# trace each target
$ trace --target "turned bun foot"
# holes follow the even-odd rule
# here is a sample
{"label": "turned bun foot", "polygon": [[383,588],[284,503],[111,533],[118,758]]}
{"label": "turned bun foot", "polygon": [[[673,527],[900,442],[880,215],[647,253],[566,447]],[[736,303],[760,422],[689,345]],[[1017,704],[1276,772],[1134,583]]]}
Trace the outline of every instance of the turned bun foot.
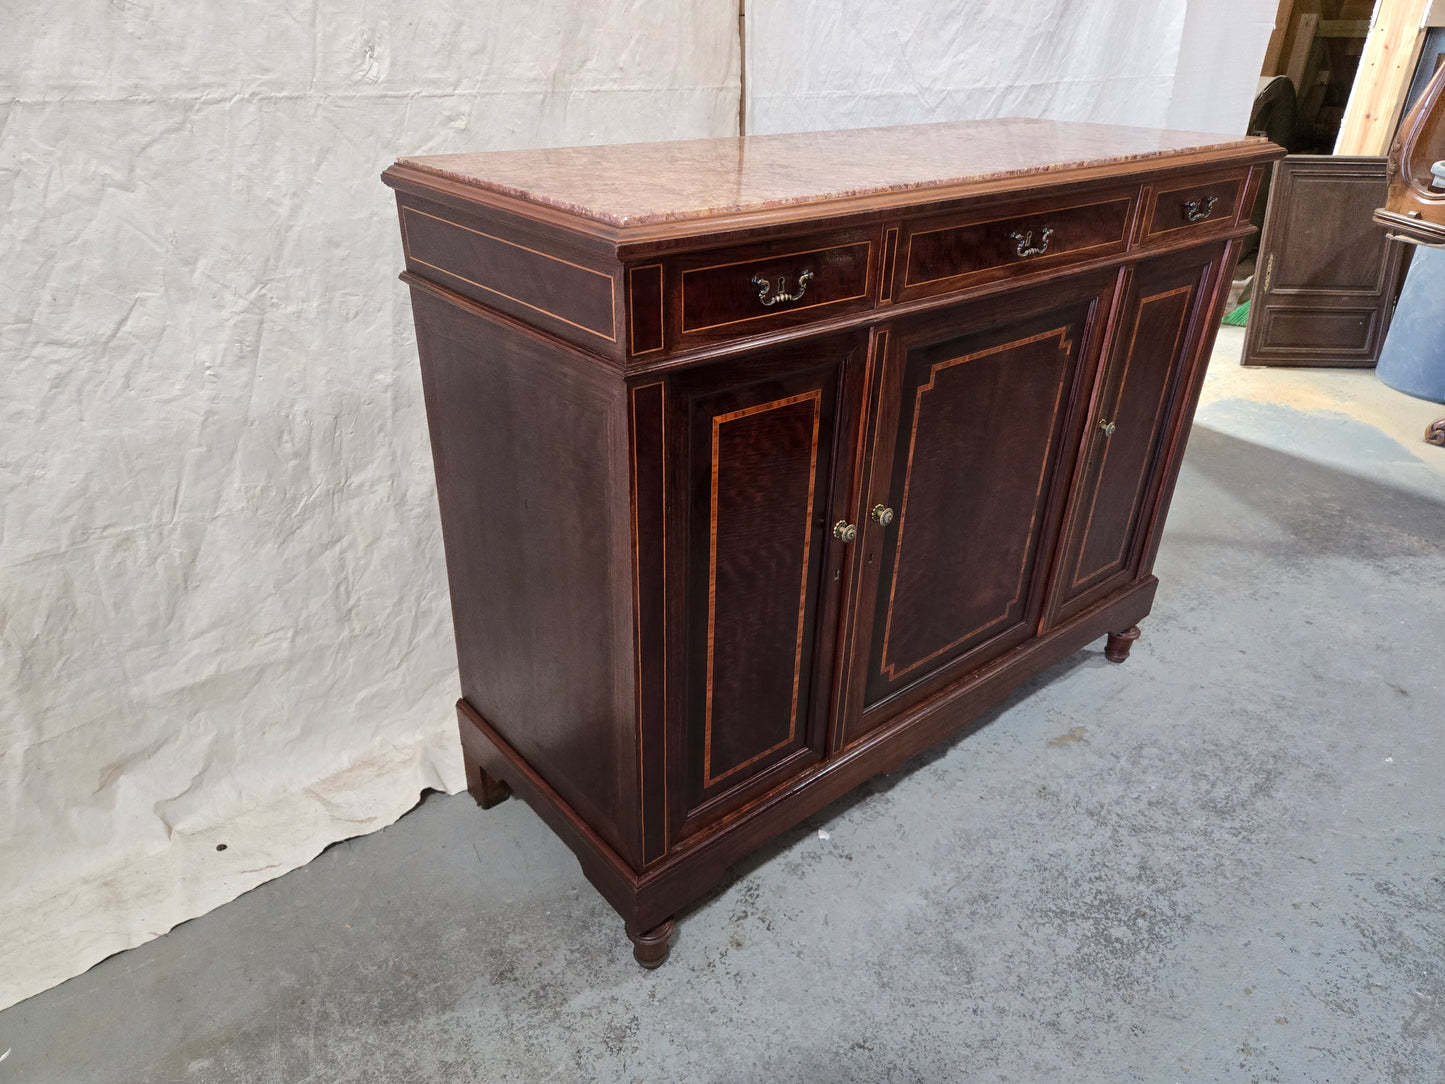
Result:
{"label": "turned bun foot", "polygon": [[1138,626],[1133,626],[1121,632],[1108,634],[1104,653],[1107,660],[1116,663],[1121,663],[1126,660],[1134,643],[1141,635]]}
{"label": "turned bun foot", "polygon": [[674,922],[669,918],[648,931],[634,932],[630,927],[627,931],[628,936],[634,945],[634,957],[643,968],[651,970],[656,968],[666,961],[670,952],[670,942],[674,929]]}
{"label": "turned bun foot", "polygon": [[1438,446],[1445,446],[1445,417],[1433,422],[1427,427],[1424,438],[1427,443]]}
{"label": "turned bun foot", "polygon": [[509,786],[503,781],[493,778],[477,765],[467,764],[468,790],[481,808],[488,809],[507,799],[511,793]]}

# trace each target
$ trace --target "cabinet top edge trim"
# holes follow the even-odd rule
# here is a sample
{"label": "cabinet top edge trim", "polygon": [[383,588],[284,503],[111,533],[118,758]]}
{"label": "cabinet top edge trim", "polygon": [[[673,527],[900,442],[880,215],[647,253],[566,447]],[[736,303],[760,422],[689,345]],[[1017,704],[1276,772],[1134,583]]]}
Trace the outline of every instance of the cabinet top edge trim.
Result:
{"label": "cabinet top edge trim", "polygon": [[560,206],[513,192],[496,189],[418,164],[419,160],[400,160],[381,175],[384,182],[394,189],[420,195],[443,195],[474,206],[509,212],[615,249],[624,258],[640,256],[652,248],[715,238],[751,229],[803,225],[825,217],[831,221],[1013,192],[1045,192],[1085,182],[1118,179],[1145,181],[1163,175],[1200,169],[1261,164],[1283,157],[1283,150],[1264,140],[1252,137],[1208,147],[1093,163],[1061,163],[1020,172],[1004,172],[891,187],[861,193],[821,194],[769,206],[736,206],[645,221],[620,221],[596,216],[592,209]]}

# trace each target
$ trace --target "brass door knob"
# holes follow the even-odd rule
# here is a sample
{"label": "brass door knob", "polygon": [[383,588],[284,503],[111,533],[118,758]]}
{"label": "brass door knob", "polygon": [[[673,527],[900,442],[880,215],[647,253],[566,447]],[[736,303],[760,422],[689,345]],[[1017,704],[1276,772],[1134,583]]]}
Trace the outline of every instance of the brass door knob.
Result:
{"label": "brass door knob", "polygon": [[850,524],[843,520],[839,520],[834,526],[833,531],[834,536],[839,540],[846,543],[850,543],[856,539],[857,533],[856,525]]}
{"label": "brass door knob", "polygon": [[1100,419],[1099,424],[1099,428],[1105,437],[1111,437],[1116,431],[1116,422]]}
{"label": "brass door knob", "polygon": [[882,527],[886,527],[892,523],[895,517],[894,510],[880,503],[874,506],[871,511],[872,518]]}

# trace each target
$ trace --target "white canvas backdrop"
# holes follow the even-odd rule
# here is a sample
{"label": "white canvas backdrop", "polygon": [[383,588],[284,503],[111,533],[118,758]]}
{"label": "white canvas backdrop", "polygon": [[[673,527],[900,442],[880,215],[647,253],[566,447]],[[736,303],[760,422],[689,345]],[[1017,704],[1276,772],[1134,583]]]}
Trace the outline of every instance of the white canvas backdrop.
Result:
{"label": "white canvas backdrop", "polygon": [[[4,219],[0,312],[0,934],[0,1007],[29,995],[307,861],[330,842],[389,824],[428,786],[457,791],[463,783],[451,706],[457,688],[424,419],[391,198],[376,176],[394,154],[733,134],[736,129],[739,62],[735,0],[361,0],[289,0],[254,6],[169,0],[77,1],[7,12],[7,48],[0,52],[0,203]],[[888,0],[749,0],[750,132],[1017,114],[1241,130],[1274,5],[1243,0]]]}
{"label": "white canvas backdrop", "polygon": [[0,72],[0,205],[5,220],[0,298],[0,842],[0,1007],[35,992],[309,860],[328,843],[385,825],[416,803],[422,789],[464,787],[452,707],[458,690],[430,461],[393,200],[378,175],[396,154],[734,134],[739,56],[735,7],[689,0],[279,0],[273,3],[71,0],[58,4],[7,4]]}
{"label": "white canvas backdrop", "polygon": [[747,132],[764,133],[1003,116],[1022,116],[1236,133],[1244,130],[1277,5],[1271,0],[970,0],[964,3],[921,0],[747,0]]}

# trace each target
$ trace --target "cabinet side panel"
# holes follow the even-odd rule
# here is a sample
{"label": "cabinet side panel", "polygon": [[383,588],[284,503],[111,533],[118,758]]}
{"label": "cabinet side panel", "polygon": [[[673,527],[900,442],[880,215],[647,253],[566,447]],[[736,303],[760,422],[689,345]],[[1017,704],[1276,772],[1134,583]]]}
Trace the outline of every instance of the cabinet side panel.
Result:
{"label": "cabinet side panel", "polygon": [[596,831],[631,862],[640,865],[635,724],[627,402],[621,378],[598,364],[413,288],[412,295],[433,445],[463,696]]}

